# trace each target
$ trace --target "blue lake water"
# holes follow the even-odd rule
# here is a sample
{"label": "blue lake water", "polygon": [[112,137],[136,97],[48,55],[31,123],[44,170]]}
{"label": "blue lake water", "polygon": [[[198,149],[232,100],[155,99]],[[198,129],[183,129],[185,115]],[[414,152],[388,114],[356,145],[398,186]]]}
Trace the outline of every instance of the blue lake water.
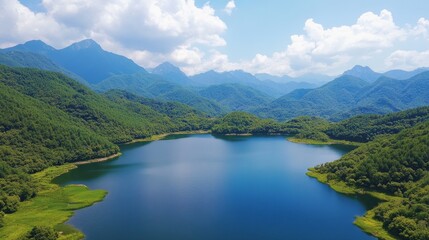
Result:
{"label": "blue lake water", "polygon": [[352,149],[344,146],[321,146],[297,144],[286,141],[284,137],[233,137],[217,138],[210,135],[173,136],[165,140],[148,143],[135,144],[122,147],[122,156],[114,160],[82,166],[56,179],[56,182],[62,185],[74,183],[84,184],[93,189],[104,189],[109,192],[104,201],[87,208],[78,210],[69,222],[84,232],[88,240],[128,239],[168,240],[173,239],[200,240],[307,239],[330,240],[339,239],[356,240],[375,239],[363,232],[353,224],[354,218],[364,213],[374,202],[369,199],[360,199],[339,194],[328,187],[305,175],[308,168],[319,164],[337,159]]}

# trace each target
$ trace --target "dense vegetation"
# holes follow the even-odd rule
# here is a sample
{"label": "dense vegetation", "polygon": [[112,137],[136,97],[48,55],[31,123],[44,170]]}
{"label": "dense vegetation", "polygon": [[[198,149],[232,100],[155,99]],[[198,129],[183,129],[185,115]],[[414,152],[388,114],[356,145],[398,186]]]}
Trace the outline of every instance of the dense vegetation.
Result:
{"label": "dense vegetation", "polygon": [[49,72],[40,70],[0,66],[0,107],[2,111],[0,118],[0,226],[2,223],[3,213],[11,213],[16,211],[20,202],[34,197],[37,192],[37,186],[29,174],[40,171],[50,166],[108,156],[119,152],[117,144],[158,134],[177,131],[209,129],[211,125],[211,120],[201,113],[181,104],[144,99],[128,93],[117,91],[101,95],[94,92],[74,80],[59,73]]}
{"label": "dense vegetation", "polygon": [[206,113],[212,116],[216,116],[223,113],[225,109],[216,103],[201,96],[196,92],[169,81],[167,81],[157,75],[139,72],[140,73],[117,75],[113,76],[106,79],[94,86],[98,91],[108,91],[114,89],[120,89],[140,96],[159,99],[163,100],[180,102],[198,110]]}
{"label": "dense vegetation", "polygon": [[[0,160],[0,228],[4,223],[4,214],[14,213],[19,207],[20,202],[33,198],[39,188],[38,183],[29,175],[52,166],[83,160],[109,156],[119,152],[117,144],[168,132],[198,130],[211,130],[215,134],[253,134],[268,135],[273,134],[292,135],[300,139],[309,139],[326,142],[333,139],[367,143],[346,155],[341,160],[319,166],[315,171],[327,175],[327,180],[340,181],[354,188],[378,191],[397,196],[402,200],[387,202],[374,209],[376,219],[382,221],[389,232],[404,239],[428,239],[429,207],[429,106],[386,115],[364,115],[333,123],[317,117],[299,117],[282,123],[271,119],[261,119],[249,113],[234,112],[216,120],[210,117],[223,113],[223,107],[189,90],[142,72],[131,75],[122,75],[110,78],[112,86],[127,85],[129,78],[137,83],[128,87],[143,91],[153,97],[180,101],[187,104],[154,100],[120,90],[114,90],[98,94],[63,74],[38,70],[0,66]],[[293,92],[276,103],[280,110],[273,112],[281,116],[285,113],[280,109],[285,103],[291,112],[302,107],[302,109],[292,114],[304,114],[310,108],[318,112],[314,115],[335,116],[335,108],[347,110],[348,104],[355,104],[357,94],[366,105],[373,95],[405,87],[401,94],[408,99],[407,105],[402,101],[398,106],[417,106],[427,101],[427,94],[418,88],[427,84],[428,75],[423,73],[409,80],[388,83],[391,89],[386,91],[386,80],[382,79],[371,85],[353,77],[344,77],[317,90],[301,90]],[[53,236],[50,230],[42,227],[33,229],[26,238],[31,239],[44,234]],[[0,56],[11,64],[18,63],[21,53],[9,52]],[[214,88],[213,92],[202,90],[213,98],[225,91]],[[236,106],[248,100],[246,96],[231,104]],[[362,107],[352,110],[366,112],[369,108]],[[142,88],[142,81],[149,84]],[[387,103],[397,104],[385,98]],[[336,97],[327,97],[326,92]],[[376,108],[381,113],[386,109]],[[196,106],[197,110],[186,105]],[[336,88],[343,88],[339,93]],[[47,65],[51,63],[41,61]]]}
{"label": "dense vegetation", "polygon": [[343,156],[340,160],[318,166],[314,171],[327,175],[327,181],[341,181],[352,187],[368,190],[373,190],[401,197],[402,201],[392,201],[381,205],[375,209],[375,218],[383,222],[385,228],[391,233],[404,239],[429,239],[429,136],[429,120],[410,128],[406,129],[397,134],[379,137],[372,141]]}
{"label": "dense vegetation", "polygon": [[423,72],[409,79],[403,80],[396,80],[383,77],[372,83],[355,77],[344,75],[316,89],[298,89],[264,106],[251,111],[261,117],[269,117],[281,120],[290,119],[297,116],[307,115],[312,116],[317,116],[336,121],[345,119],[360,114],[381,114],[403,110],[416,107],[429,105],[429,95],[422,89],[428,89],[429,85],[429,72]]}
{"label": "dense vegetation", "polygon": [[329,126],[329,122],[320,118],[310,117],[299,117],[286,122],[281,123],[271,119],[261,119],[251,114],[243,112],[233,112],[217,120],[212,128],[212,133],[217,134],[244,134],[267,135],[277,134],[286,135],[309,134],[316,132],[318,133]]}
{"label": "dense vegetation", "polygon": [[383,115],[362,115],[351,118],[335,124],[332,124],[325,132],[330,138],[334,139],[361,142],[368,142],[374,139],[376,136],[386,134],[394,134],[399,132],[404,129],[409,128],[419,123],[429,120],[429,107],[421,107],[419,108],[413,109],[400,112]]}
{"label": "dense vegetation", "polygon": [[250,108],[257,107],[263,104],[267,104],[273,99],[264,93],[250,87],[239,84],[224,84],[220,85],[215,85],[208,87],[204,89],[199,92],[203,97],[210,99],[218,103],[222,106],[225,106],[228,110],[233,111],[240,111],[247,110]]}

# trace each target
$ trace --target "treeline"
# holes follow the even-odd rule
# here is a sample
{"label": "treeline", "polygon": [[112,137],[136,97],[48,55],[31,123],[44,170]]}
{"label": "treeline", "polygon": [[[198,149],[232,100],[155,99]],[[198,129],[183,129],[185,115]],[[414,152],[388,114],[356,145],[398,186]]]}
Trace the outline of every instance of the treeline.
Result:
{"label": "treeline", "polygon": [[229,114],[228,114],[222,118],[216,120],[211,130],[213,134],[225,135],[228,134],[242,134],[265,135],[289,135],[304,134],[313,131],[321,131],[329,126],[329,122],[323,119],[314,117],[299,117],[286,122],[280,122],[270,119],[261,119],[251,114],[244,112],[234,112]]}
{"label": "treeline", "polygon": [[291,135],[298,139],[315,140],[321,142],[328,142],[334,140],[340,140],[363,143],[371,141],[376,137],[380,135],[398,134],[401,130],[410,128],[422,122],[429,120],[429,107],[421,107],[400,112],[383,115],[377,115],[373,114],[356,116],[337,123],[333,123],[318,117],[310,117],[306,116],[300,117],[284,122],[279,122],[269,119],[261,119],[251,114],[243,112],[235,112],[228,114],[224,117],[217,120],[212,129],[213,134],[247,134],[264,135],[276,134]]}
{"label": "treeline", "polygon": [[393,134],[398,133],[402,130],[412,127],[419,123],[429,120],[429,107],[422,107],[400,112],[383,115],[376,115],[372,114],[368,115],[362,115],[350,118],[335,124],[333,124],[324,132],[332,139],[352,141],[357,142],[368,142],[373,140],[376,136],[386,134]]}
{"label": "treeline", "polygon": [[270,120],[262,120],[250,114],[237,112],[229,114],[215,122],[211,132],[218,134],[279,134],[292,135],[296,138],[303,139],[309,139],[324,142],[335,140],[342,140],[365,143],[353,151],[345,155],[339,160],[316,167],[314,171],[327,175],[327,181],[339,181],[355,188],[380,192],[400,197],[399,200],[394,200],[381,204],[374,209],[376,219],[383,222],[383,227],[390,233],[400,239],[423,240],[429,239],[429,107],[421,107],[415,109],[384,115],[363,115],[348,119],[338,123],[331,123],[319,118],[302,117],[281,123]]}
{"label": "treeline", "polygon": [[29,174],[42,170],[50,166],[108,156],[119,152],[119,148],[116,144],[163,133],[190,130],[210,129],[212,120],[205,115],[182,104],[156,101],[134,96],[125,92],[117,91],[110,92],[103,95],[96,93],[72,79],[61,74],[39,70],[22,68],[11,68],[0,65],[0,226],[3,213],[11,213],[17,210],[19,202],[34,197],[37,192],[37,186]]}
{"label": "treeline", "polygon": [[316,167],[315,171],[327,175],[328,182],[333,180],[344,182],[348,185],[367,190],[373,190],[401,197],[402,201],[391,201],[386,204],[382,204],[375,209],[377,219],[383,222],[384,226],[390,233],[403,239],[422,240],[429,238],[429,121],[404,130],[397,134],[376,138],[375,140],[365,144],[345,155],[339,160]]}

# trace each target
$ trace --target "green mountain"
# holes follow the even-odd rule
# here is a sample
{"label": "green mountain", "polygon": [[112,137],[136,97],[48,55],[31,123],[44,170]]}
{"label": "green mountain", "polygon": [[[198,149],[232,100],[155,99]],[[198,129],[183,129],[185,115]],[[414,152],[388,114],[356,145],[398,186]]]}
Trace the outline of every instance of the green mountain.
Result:
{"label": "green mountain", "polygon": [[121,143],[158,134],[177,131],[209,129],[212,123],[204,114],[178,103],[160,102],[139,97],[129,93],[118,91],[109,92],[104,95],[98,94],[74,80],[58,73],[26,68],[13,68],[0,65],[0,105],[2,112],[0,119],[0,228],[2,216],[1,211],[8,213],[16,211],[19,202],[34,196],[36,189],[32,179],[28,174],[42,170],[50,166],[108,156],[119,152],[119,147],[114,143]]}
{"label": "green mountain", "polygon": [[377,138],[373,141],[365,144],[344,156],[339,160],[324,164],[314,169],[317,173],[325,175],[328,183],[337,182],[342,182],[353,188],[383,192],[391,195],[395,195],[399,198],[388,197],[386,202],[382,203],[371,211],[371,218],[381,222],[384,229],[400,239],[416,239],[423,240],[429,238],[429,141],[429,120],[410,128],[402,130],[400,133]]}
{"label": "green mountain", "polygon": [[388,134],[395,134],[405,129],[410,128],[418,124],[429,120],[429,107],[422,107],[384,115],[377,115],[373,114],[369,115],[361,115],[332,124],[325,132],[330,138],[338,140],[344,140],[358,142],[368,142],[373,140],[376,136]]}
{"label": "green mountain", "polygon": [[253,110],[253,112],[263,117],[271,117],[280,120],[290,119],[291,118],[304,115],[316,116],[328,118],[337,113],[345,110],[356,101],[354,96],[370,84],[363,80],[350,76],[343,76],[326,84],[319,88],[313,89],[298,89],[282,97],[277,99],[266,106]]}
{"label": "green mountain", "polygon": [[43,55],[35,53],[30,52],[12,51],[0,51],[0,64],[12,67],[27,67],[56,72],[62,73],[69,77],[70,77],[78,81],[87,85],[88,83],[83,79],[77,75],[59,66],[47,57]]}
{"label": "green mountain", "polygon": [[105,51],[93,40],[88,39],[73,44],[65,48],[58,50],[38,40],[30,41],[7,49],[3,49],[2,52],[16,51],[36,53],[45,56],[54,62],[54,63],[86,80],[89,84],[94,84],[98,83],[104,79],[116,74],[129,74],[139,72],[145,72],[145,70],[126,57]]}
{"label": "green mountain", "polygon": [[429,73],[425,72],[406,80],[398,80],[381,77],[373,83],[370,83],[361,79],[346,75],[340,77],[332,81],[317,89],[303,90],[296,90],[276,100],[265,106],[251,111],[263,117],[270,117],[282,120],[291,118],[302,115],[318,116],[333,120],[340,120],[360,114],[375,113],[379,114],[393,112],[421,106],[429,105],[429,96],[424,89],[428,89],[429,85]]}
{"label": "green mountain", "polygon": [[107,91],[113,89],[118,89],[127,91],[135,94],[141,96],[171,101],[176,101],[187,105],[213,116],[221,114],[225,111],[223,108],[214,102],[207,99],[201,96],[196,92],[189,89],[165,80],[160,76],[154,74],[142,73],[136,73],[134,74],[116,75],[108,78],[93,87],[100,91]]}
{"label": "green mountain", "polygon": [[91,130],[115,143],[125,142],[137,138],[144,138],[156,134],[176,130],[174,122],[167,116],[155,110],[148,106],[141,104],[133,111],[128,110],[122,105],[108,99],[107,97],[97,94],[91,90],[75,81],[60,74],[38,70],[30,69],[19,69],[0,66],[0,82],[15,89],[23,94],[55,107],[65,112],[77,120],[88,126]]}
{"label": "green mountain", "polygon": [[221,85],[214,85],[204,89],[199,92],[201,96],[214,101],[227,108],[232,111],[239,111],[246,110],[253,107],[257,107],[263,104],[267,104],[273,99],[267,95],[257,90],[250,87],[238,84],[223,84]]}
{"label": "green mountain", "polygon": [[175,131],[181,131],[206,130],[211,127],[212,121],[206,114],[200,111],[194,109],[184,104],[176,102],[171,102],[159,101],[143,97],[138,96],[128,92],[120,90],[111,90],[103,94],[112,101],[120,104],[127,107],[130,111],[134,111],[143,105],[148,107],[155,111],[167,116],[174,121],[176,127]]}

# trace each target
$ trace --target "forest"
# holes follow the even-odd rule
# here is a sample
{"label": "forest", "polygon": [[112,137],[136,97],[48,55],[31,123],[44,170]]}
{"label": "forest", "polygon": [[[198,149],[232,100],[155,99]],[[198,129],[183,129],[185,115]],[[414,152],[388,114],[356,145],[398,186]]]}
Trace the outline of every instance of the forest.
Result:
{"label": "forest", "polygon": [[[121,90],[113,90],[103,93],[97,93],[63,74],[34,69],[0,66],[0,108],[2,112],[0,116],[0,228],[3,224],[4,214],[11,214],[19,208],[20,203],[36,196],[40,188],[39,183],[30,175],[54,166],[97,158],[110,156],[119,152],[118,144],[125,143],[159,134],[183,131],[210,130],[213,135],[285,135],[296,139],[311,140],[326,143],[333,141],[349,141],[361,145],[357,148],[336,161],[318,166],[314,171],[327,176],[328,181],[340,181],[354,188],[385,193],[392,196],[398,197],[401,201],[389,201],[374,208],[375,219],[384,223],[384,228],[391,234],[399,238],[418,240],[429,239],[429,107],[422,107],[384,115],[369,114],[356,116],[339,122],[331,122],[322,118],[305,116],[299,117],[282,122],[270,119],[262,119],[252,114],[244,112],[233,112],[220,117],[214,117],[181,103],[150,99]],[[28,236],[43,234],[52,235],[51,230],[34,228]]]}

